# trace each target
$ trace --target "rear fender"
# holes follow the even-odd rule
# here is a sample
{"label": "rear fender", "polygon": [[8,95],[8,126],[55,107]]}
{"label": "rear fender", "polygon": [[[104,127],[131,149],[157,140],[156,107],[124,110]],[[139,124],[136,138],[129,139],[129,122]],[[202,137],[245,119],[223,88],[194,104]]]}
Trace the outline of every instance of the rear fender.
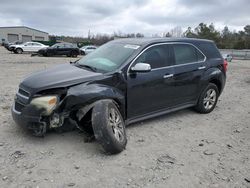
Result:
{"label": "rear fender", "polygon": [[201,92],[207,87],[208,83],[212,81],[213,80],[215,80],[219,82],[221,86],[220,90],[220,94],[221,93],[224,87],[225,83],[225,75],[219,68],[215,67],[208,69],[204,74],[202,78],[201,83],[202,83],[200,92]]}

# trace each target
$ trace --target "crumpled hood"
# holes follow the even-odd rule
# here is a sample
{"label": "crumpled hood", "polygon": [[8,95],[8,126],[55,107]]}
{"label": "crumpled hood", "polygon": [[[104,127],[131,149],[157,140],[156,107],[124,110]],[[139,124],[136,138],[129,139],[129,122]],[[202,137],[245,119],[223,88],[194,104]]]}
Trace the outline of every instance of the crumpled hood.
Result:
{"label": "crumpled hood", "polygon": [[66,87],[72,85],[85,82],[88,81],[94,80],[94,78],[102,75],[101,73],[97,73],[84,69],[77,67],[72,64],[65,64],[57,66],[56,66],[52,68],[34,73],[30,75],[21,82],[20,87],[27,90],[32,93],[35,93],[44,90],[54,88]]}

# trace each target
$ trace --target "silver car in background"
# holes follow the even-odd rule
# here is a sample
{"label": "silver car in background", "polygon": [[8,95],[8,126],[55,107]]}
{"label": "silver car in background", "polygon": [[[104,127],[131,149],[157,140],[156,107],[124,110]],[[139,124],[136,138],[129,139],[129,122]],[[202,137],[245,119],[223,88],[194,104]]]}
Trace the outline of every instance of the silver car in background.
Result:
{"label": "silver car in background", "polygon": [[97,49],[97,47],[93,45],[88,45],[87,46],[83,46],[81,49],[80,47],[81,55],[86,55],[92,52]]}
{"label": "silver car in background", "polygon": [[232,55],[228,54],[222,54],[222,56],[227,62],[231,62],[233,58]]}

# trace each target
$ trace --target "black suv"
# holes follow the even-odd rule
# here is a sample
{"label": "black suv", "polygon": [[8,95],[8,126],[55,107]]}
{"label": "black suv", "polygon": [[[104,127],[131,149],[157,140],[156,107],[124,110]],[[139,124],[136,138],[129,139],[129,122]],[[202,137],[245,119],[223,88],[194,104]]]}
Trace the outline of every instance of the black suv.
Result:
{"label": "black suv", "polygon": [[214,108],[225,84],[227,64],[224,60],[213,42],[208,40],[188,39],[169,39],[165,38],[155,39],[144,39],[127,39],[117,40],[107,43],[85,57],[71,64],[66,64],[33,74],[24,80],[19,87],[12,110],[12,114],[16,123],[23,125],[32,130],[35,135],[42,136],[50,129],[61,130],[73,126],[94,133],[95,138],[100,142],[105,150],[110,153],[119,153],[125,148],[127,141],[125,129],[125,125],[193,106],[199,113],[210,113]]}
{"label": "black suv", "polygon": [[69,57],[76,57],[81,54],[79,48],[74,45],[70,43],[57,43],[50,47],[41,49],[37,52],[39,54],[37,55],[48,56],[52,56],[65,55]]}

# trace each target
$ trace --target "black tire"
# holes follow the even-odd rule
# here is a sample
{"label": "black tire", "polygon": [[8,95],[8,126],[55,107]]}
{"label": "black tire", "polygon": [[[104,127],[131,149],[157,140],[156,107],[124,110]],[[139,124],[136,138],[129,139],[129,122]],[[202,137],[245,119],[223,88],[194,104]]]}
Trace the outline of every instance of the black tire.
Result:
{"label": "black tire", "polygon": [[[218,87],[214,84],[213,83],[209,83],[207,87],[204,89],[199,98],[198,101],[197,105],[195,106],[195,110],[200,113],[207,114],[205,113],[209,113],[213,111],[217,103],[219,95]],[[212,92],[214,93],[211,93]]]}
{"label": "black tire", "polygon": [[46,52],[45,55],[46,57],[50,57],[54,55],[53,54],[52,52]]}
{"label": "black tire", "polygon": [[84,51],[81,51],[81,55],[85,55],[84,56],[86,55]]}
{"label": "black tire", "polygon": [[24,51],[20,48],[18,48],[14,51],[18,54],[22,54],[23,52]]}
{"label": "black tire", "polygon": [[75,51],[72,51],[71,53],[71,57],[75,57],[75,59],[78,55],[79,54]]}
{"label": "black tire", "polygon": [[[111,154],[115,154],[119,153],[125,149],[127,143],[127,139],[126,134],[124,121],[120,112],[117,107],[112,100],[104,100],[99,102],[93,107],[92,114],[92,125],[94,133],[96,139],[102,146],[106,152]],[[116,123],[111,123],[114,122]]]}

